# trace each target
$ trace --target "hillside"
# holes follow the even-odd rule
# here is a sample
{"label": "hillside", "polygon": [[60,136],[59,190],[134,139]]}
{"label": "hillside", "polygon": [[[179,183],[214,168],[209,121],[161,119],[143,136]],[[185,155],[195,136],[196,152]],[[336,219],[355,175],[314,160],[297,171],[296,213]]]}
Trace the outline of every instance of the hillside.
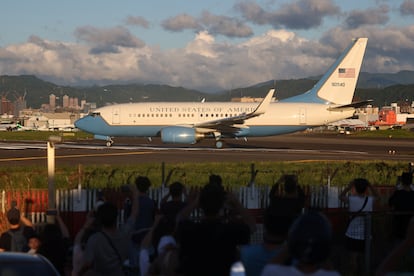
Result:
{"label": "hillside", "polygon": [[[50,94],[55,94],[58,98],[66,95],[79,98],[79,100],[85,99],[89,102],[94,102],[99,106],[109,103],[120,103],[134,101],[199,101],[204,98],[208,101],[227,101],[234,97],[248,96],[255,97],[263,97],[268,90],[276,84],[276,98],[281,99],[302,93],[313,87],[319,77],[289,80],[267,81],[253,86],[236,88],[231,91],[223,91],[215,93],[204,93],[200,91],[166,85],[146,84],[117,84],[105,86],[78,87],[60,86],[29,75],[20,76],[0,76],[0,95],[5,96],[13,102],[18,96],[25,96],[28,107],[39,108],[42,103],[48,103]],[[410,102],[414,100],[414,84],[410,84],[414,79],[414,71],[403,71],[395,74],[381,74],[361,73],[356,92],[355,97],[359,99],[374,99],[374,105],[381,106],[395,102],[408,100]]]}

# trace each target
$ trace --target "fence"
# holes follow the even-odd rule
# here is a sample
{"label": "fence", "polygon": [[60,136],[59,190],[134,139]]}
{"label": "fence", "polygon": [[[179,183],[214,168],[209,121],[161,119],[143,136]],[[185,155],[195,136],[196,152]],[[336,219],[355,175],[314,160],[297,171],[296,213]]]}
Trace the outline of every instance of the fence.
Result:
{"label": "fence", "polygon": [[[102,196],[116,204],[120,211],[120,218],[123,214],[123,208],[125,200],[130,196],[126,189],[107,189],[103,190],[89,189],[78,189],[62,190],[56,190],[56,203],[62,217],[67,219],[68,226],[72,233],[75,233],[83,222],[87,212],[93,209],[98,198]],[[29,191],[2,191],[0,201],[1,210],[3,214],[10,208],[12,201],[16,201],[17,205],[23,210],[28,218],[35,224],[46,222],[46,214],[48,198],[48,191],[44,189],[34,189]],[[317,186],[311,187],[307,186],[303,188],[306,196],[306,208],[324,210],[328,215],[338,211],[346,207],[337,199],[340,192],[340,187]],[[260,222],[260,211],[268,205],[270,187],[261,187],[252,186],[248,187],[241,187],[233,191],[238,197],[242,204],[256,216],[256,220]],[[394,188],[387,186],[376,187],[380,195],[378,210],[386,210],[387,206],[386,201]],[[164,187],[149,189],[149,196],[159,204],[164,196],[168,193],[168,189]],[[333,224],[338,223],[333,216]]]}
{"label": "fence", "polygon": [[[129,192],[125,189],[108,189],[104,190],[88,189],[73,189],[69,190],[56,190],[56,204],[61,216],[67,225],[72,238],[83,225],[88,211],[93,209],[96,202],[100,197],[115,203],[119,209],[119,223],[123,224],[124,204],[129,197]],[[369,250],[364,258],[367,272],[372,266],[384,253],[385,249],[389,248],[388,244],[390,235],[391,216],[387,206],[387,200],[393,191],[393,187],[380,185],[377,189],[380,195],[376,213],[366,214],[367,228],[373,229],[372,234],[367,240]],[[306,186],[304,190],[306,198],[306,208],[322,210],[332,222],[336,242],[341,240],[345,231],[348,214],[347,210],[338,198],[340,187],[316,186],[312,187]],[[17,205],[35,225],[45,223],[48,198],[48,190],[16,191],[2,191],[0,201],[1,210],[4,216],[12,201],[16,201]],[[251,186],[238,188],[234,192],[242,203],[252,214],[256,219],[258,230],[252,238],[252,242],[262,242],[262,211],[268,204],[270,187],[259,187]],[[164,187],[149,189],[149,196],[159,204],[164,196],[168,193],[168,189]]]}

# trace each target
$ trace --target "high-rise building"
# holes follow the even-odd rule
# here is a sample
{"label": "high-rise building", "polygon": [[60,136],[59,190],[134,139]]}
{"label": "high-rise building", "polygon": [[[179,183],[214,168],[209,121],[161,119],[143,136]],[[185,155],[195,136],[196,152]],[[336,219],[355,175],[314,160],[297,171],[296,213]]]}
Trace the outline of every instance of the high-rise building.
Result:
{"label": "high-rise building", "polygon": [[15,117],[19,117],[19,112],[27,108],[26,103],[25,97],[19,96],[14,103],[14,107],[15,107],[14,111],[14,115]]}
{"label": "high-rise building", "polygon": [[13,115],[14,113],[14,106],[12,102],[5,97],[7,96],[3,96],[1,97],[1,101],[0,108],[1,114],[6,114]]}
{"label": "high-rise building", "polygon": [[56,108],[56,96],[54,94],[50,94],[49,97],[49,106],[51,111],[54,111]]}
{"label": "high-rise building", "polygon": [[69,106],[69,97],[68,95],[64,95],[63,98],[63,105],[62,103],[63,108],[68,108]]}
{"label": "high-rise building", "polygon": [[80,109],[83,109],[86,104],[86,100],[81,100],[81,104]]}
{"label": "high-rise building", "polygon": [[78,109],[79,109],[79,100],[76,96],[73,100],[73,108]]}
{"label": "high-rise building", "polygon": [[70,97],[69,98],[69,108],[74,108],[74,98]]}

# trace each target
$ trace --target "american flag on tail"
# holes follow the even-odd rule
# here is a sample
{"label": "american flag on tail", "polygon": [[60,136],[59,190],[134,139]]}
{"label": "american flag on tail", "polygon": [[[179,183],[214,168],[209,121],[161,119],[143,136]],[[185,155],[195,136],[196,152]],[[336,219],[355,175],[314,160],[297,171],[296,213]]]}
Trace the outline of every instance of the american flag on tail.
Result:
{"label": "american flag on tail", "polygon": [[355,78],[355,68],[339,68],[338,71],[338,77],[343,78]]}

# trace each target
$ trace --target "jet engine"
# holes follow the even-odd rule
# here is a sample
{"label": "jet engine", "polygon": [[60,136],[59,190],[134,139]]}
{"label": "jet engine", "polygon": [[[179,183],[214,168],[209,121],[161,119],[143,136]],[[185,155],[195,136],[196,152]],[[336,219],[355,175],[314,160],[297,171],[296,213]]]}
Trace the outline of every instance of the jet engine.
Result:
{"label": "jet engine", "polygon": [[168,127],[161,129],[161,139],[163,143],[167,143],[188,144],[194,144],[205,137],[204,134],[200,133],[197,132],[196,129],[190,127],[174,126],[170,126],[172,127]]}

